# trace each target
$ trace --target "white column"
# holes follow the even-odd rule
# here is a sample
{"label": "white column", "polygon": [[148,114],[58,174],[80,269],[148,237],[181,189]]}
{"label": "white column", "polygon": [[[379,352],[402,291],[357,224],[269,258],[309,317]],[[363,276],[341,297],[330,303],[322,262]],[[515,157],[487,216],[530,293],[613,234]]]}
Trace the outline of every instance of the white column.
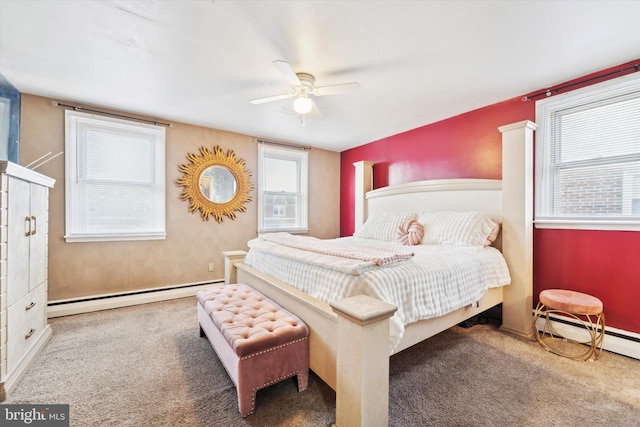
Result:
{"label": "white column", "polygon": [[512,284],[503,288],[502,328],[510,332],[527,337],[532,337],[533,307],[533,192],[534,188],[533,167],[533,134],[536,127],[536,123],[527,120],[498,128],[502,134],[502,179],[503,201],[502,250],[510,270]]}
{"label": "white column", "polygon": [[353,163],[355,170],[354,181],[355,221],[354,233],[363,225],[367,218],[366,203],[366,192],[373,190],[373,162],[367,161],[361,161]]}
{"label": "white column", "polygon": [[225,284],[232,284],[237,283],[237,271],[235,267],[235,263],[243,263],[246,256],[246,252],[241,250],[235,251],[222,251],[225,258]]}
{"label": "white column", "polygon": [[358,295],[330,304],[337,315],[336,408],[336,427],[388,427],[389,394],[389,319],[397,309],[393,305],[365,295]]}

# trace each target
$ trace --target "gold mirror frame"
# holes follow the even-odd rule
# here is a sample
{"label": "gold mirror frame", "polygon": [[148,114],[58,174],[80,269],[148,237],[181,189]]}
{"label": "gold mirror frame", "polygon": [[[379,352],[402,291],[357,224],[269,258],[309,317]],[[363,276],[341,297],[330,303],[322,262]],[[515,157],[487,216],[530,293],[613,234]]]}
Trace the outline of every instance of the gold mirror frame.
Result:
{"label": "gold mirror frame", "polygon": [[[245,170],[245,160],[236,160],[234,152],[229,149],[225,155],[219,146],[215,146],[213,152],[203,146],[199,150],[200,154],[187,154],[187,158],[191,163],[179,165],[179,170],[185,175],[176,181],[177,185],[185,187],[180,197],[181,200],[190,201],[189,212],[194,213],[199,210],[202,220],[207,221],[212,215],[218,223],[222,223],[224,215],[233,220],[236,216],[236,211],[242,212],[246,210],[245,203],[251,200],[250,192],[253,188],[250,179],[251,173]],[[200,179],[204,171],[213,166],[221,166],[227,169],[234,177],[236,181],[236,189],[234,194],[227,202],[217,203],[210,200],[200,191]]]}

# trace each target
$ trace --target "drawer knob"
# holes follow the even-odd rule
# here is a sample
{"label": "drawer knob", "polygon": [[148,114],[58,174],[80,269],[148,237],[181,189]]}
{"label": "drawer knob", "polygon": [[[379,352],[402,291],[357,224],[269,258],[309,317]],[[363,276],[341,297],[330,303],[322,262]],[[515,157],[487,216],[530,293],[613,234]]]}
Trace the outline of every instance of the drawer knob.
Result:
{"label": "drawer knob", "polygon": [[32,309],[32,308],[36,306],[36,302],[34,302],[32,301],[29,305],[25,307],[25,310],[28,311]]}
{"label": "drawer knob", "polygon": [[25,336],[25,340],[28,340],[36,331],[36,329],[32,328]]}

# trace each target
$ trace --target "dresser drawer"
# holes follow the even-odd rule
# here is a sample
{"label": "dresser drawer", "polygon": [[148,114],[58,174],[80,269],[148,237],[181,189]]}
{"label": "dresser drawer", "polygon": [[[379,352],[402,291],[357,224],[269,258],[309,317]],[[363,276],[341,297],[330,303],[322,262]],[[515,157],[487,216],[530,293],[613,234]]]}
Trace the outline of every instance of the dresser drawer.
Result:
{"label": "dresser drawer", "polygon": [[43,332],[46,325],[45,312],[46,299],[44,286],[40,286],[8,308],[7,313],[7,370],[11,371],[16,365],[31,348],[36,341],[39,335]]}

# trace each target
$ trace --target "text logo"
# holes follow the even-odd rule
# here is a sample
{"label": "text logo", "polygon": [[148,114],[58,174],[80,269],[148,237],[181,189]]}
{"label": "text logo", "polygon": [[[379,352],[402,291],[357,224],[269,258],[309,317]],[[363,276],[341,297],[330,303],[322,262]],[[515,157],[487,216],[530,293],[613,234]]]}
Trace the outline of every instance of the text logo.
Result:
{"label": "text logo", "polygon": [[13,404],[0,405],[0,425],[9,427],[12,426],[27,426],[50,427],[69,427],[69,404],[39,405]]}

